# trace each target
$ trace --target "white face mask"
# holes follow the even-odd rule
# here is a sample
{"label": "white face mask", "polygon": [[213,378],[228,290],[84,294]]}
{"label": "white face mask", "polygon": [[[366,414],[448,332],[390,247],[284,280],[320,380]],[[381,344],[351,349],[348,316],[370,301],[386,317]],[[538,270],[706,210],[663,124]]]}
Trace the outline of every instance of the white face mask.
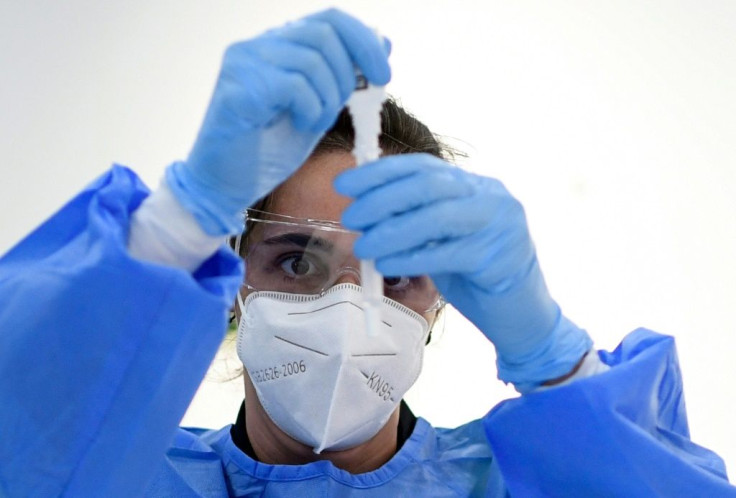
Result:
{"label": "white face mask", "polygon": [[353,447],[370,439],[384,426],[404,395],[416,380],[421,370],[424,348],[429,326],[422,316],[385,297],[381,312],[382,326],[378,335],[369,337],[365,331],[361,287],[351,284],[341,284],[331,288],[320,296],[270,292],[251,293],[244,302],[240,301],[242,315],[238,330],[237,347],[238,355],[247,369],[261,404],[273,422],[284,432],[293,438],[312,447],[316,453]]}

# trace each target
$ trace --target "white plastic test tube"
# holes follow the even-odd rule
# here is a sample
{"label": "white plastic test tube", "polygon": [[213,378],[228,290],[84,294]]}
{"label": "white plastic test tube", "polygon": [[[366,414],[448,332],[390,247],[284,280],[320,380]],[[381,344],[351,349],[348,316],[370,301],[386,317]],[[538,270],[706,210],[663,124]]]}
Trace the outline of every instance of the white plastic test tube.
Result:
{"label": "white plastic test tube", "polygon": [[[355,131],[355,136],[353,152],[357,167],[379,158],[381,151],[379,143],[379,138],[381,131],[381,120],[380,115],[383,103],[386,99],[384,86],[375,86],[368,83],[364,76],[359,74],[357,78],[358,82],[355,90],[347,103]],[[383,295],[383,277],[375,268],[374,260],[361,260],[360,264],[363,293],[363,304],[366,330],[368,335],[377,335],[381,321],[380,312]]]}

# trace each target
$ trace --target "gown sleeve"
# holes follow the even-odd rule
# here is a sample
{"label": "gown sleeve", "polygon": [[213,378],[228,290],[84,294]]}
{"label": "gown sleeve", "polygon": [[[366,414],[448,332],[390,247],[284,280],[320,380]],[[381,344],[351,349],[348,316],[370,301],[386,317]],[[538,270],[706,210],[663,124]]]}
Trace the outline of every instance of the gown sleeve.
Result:
{"label": "gown sleeve", "polygon": [[612,367],[606,372],[559,387],[530,394],[498,404],[484,419],[485,430],[510,496],[621,497],[677,496],[682,497],[736,497],[736,488],[729,485],[724,464],[720,456],[690,441],[680,370],[673,338],[640,328],[628,335],[613,353],[599,352],[602,361]]}
{"label": "gown sleeve", "polygon": [[152,476],[161,465],[179,423],[226,331],[226,316],[242,278],[242,264],[229,250],[222,248],[192,273],[136,260],[125,251],[130,215],[149,193],[133,172],[117,165],[84,190],[0,259],[0,496],[141,496]]}

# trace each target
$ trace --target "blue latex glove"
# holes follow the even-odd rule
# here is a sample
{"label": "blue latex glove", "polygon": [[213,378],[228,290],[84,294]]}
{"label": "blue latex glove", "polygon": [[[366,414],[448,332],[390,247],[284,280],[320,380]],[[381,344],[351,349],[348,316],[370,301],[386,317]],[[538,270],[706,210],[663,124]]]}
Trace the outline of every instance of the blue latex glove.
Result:
{"label": "blue latex glove", "polygon": [[525,392],[542,383],[569,373],[593,344],[587,334],[563,317],[558,306],[548,293],[528,230],[523,208],[497,180],[468,173],[433,156],[422,154],[406,154],[387,157],[356,169],[346,171],[336,179],[335,187],[338,192],[356,199],[345,211],[341,220],[346,227],[365,232],[354,244],[356,257],[376,260],[377,270],[386,275],[408,275],[429,274],[444,297],[485,334],[497,349],[499,378],[515,384],[518,390]]}
{"label": "blue latex glove", "polygon": [[186,162],[175,163],[166,170],[166,181],[181,204],[193,214],[207,233],[217,235],[238,232],[242,227],[241,211],[269,192],[293,173],[307,158],[322,135],[334,122],[356,85],[355,67],[373,84],[384,85],[390,80],[388,40],[380,40],[373,31],[354,18],[336,9],[331,9],[267,32],[257,38],[230,46],[225,54],[217,84],[198,137]]}

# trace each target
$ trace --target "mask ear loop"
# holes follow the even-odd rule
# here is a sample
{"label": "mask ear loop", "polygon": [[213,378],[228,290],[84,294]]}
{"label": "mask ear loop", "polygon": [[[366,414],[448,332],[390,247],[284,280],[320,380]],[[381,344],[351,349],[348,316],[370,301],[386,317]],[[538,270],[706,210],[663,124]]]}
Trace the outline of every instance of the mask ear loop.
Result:
{"label": "mask ear loop", "polygon": [[243,233],[241,232],[236,236],[234,246],[234,251],[236,255],[240,256],[240,248],[242,240]]}
{"label": "mask ear loop", "polygon": [[245,310],[244,302],[241,294],[240,289],[239,289],[236,296],[237,302],[240,309],[240,322],[239,320],[238,325],[239,327],[241,321],[242,321],[245,314],[244,310]]}
{"label": "mask ear loop", "polygon": [[[245,311],[244,302],[239,288],[236,294],[237,303],[240,309],[240,313],[241,321],[244,314],[244,309]],[[240,256],[240,250],[242,239],[243,234],[242,232],[236,236],[234,247],[234,250],[237,255]],[[236,317],[235,313],[232,314]]]}

